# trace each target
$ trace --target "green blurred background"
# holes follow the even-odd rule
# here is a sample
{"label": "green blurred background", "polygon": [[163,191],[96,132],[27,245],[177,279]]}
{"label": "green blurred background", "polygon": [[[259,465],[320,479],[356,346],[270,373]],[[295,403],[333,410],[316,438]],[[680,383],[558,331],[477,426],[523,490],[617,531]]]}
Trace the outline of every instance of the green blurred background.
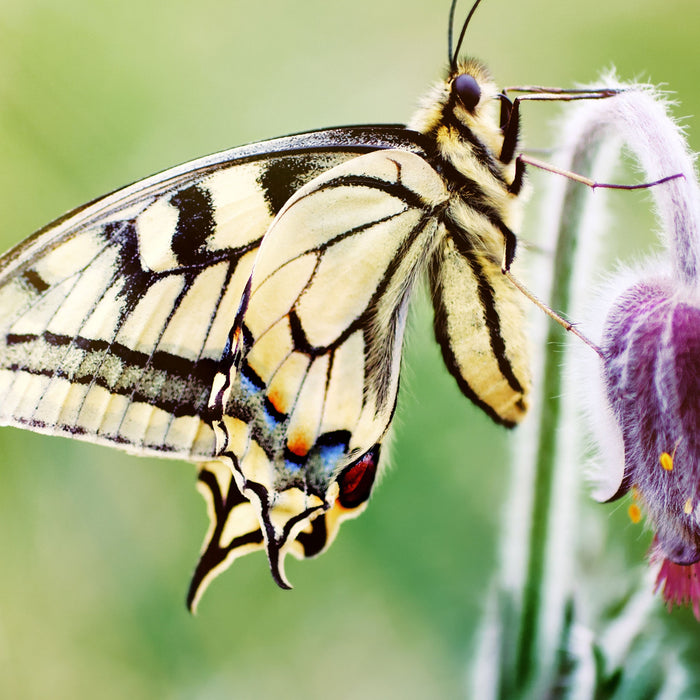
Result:
{"label": "green blurred background", "polygon": [[[263,555],[247,556],[210,587],[195,619],[184,610],[184,592],[207,525],[204,504],[194,489],[195,469],[183,463],[139,459],[110,450],[10,429],[0,431],[0,693],[3,698],[336,698],[450,698],[463,696],[475,627],[486,600],[497,557],[497,537],[508,491],[509,435],[494,427],[461,396],[443,366],[432,336],[428,306],[420,297],[412,317],[392,451],[392,465],[364,516],[344,526],[334,546],[318,560],[288,565],[294,591],[285,593],[272,584]],[[445,65],[448,0],[357,0],[353,2],[205,0],[197,2],[0,0],[0,242],[5,249],[64,211],[112,189],[182,161],[250,141],[327,125],[406,121],[420,95]],[[476,15],[465,44],[468,52],[486,61],[501,84],[571,85],[576,81],[594,81],[601,70],[615,64],[623,78],[650,79],[677,93],[676,116],[700,114],[699,0],[487,0]],[[637,577],[649,537],[626,519],[624,505],[595,507],[601,532],[588,548],[613,551],[615,576],[629,563]],[[634,255],[652,240],[647,197],[625,193],[614,200],[626,238],[618,247]],[[548,122],[559,108],[528,104],[524,117],[529,146],[552,146]],[[700,631],[686,610],[667,621],[678,641],[693,642]],[[700,149],[700,120],[687,118],[691,146]],[[535,238],[536,216],[531,215],[523,237]]]}

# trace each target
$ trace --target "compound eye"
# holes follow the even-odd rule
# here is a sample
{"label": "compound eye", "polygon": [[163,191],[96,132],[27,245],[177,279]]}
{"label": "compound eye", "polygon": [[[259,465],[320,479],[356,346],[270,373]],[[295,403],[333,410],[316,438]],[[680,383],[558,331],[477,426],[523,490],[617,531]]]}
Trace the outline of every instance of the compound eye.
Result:
{"label": "compound eye", "polygon": [[469,112],[473,112],[478,104],[481,96],[481,90],[475,78],[468,74],[460,74],[454,81],[453,87],[460,102]]}

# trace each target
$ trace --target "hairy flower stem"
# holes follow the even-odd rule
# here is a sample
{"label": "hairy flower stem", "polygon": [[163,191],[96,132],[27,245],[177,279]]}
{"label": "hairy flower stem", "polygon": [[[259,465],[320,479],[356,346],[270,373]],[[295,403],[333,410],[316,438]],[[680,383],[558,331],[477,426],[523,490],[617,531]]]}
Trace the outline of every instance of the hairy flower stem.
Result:
{"label": "hairy flower stem", "polygon": [[[553,529],[558,526],[554,519],[555,473],[558,461],[559,427],[562,423],[563,367],[561,347],[566,337],[563,327],[551,322],[547,330],[542,383],[542,402],[537,435],[531,521],[516,660],[517,685],[522,688],[535,679],[542,666],[542,612],[546,603],[549,542]],[[553,264],[553,279],[550,302],[551,307],[566,315],[571,306],[577,246],[587,199],[591,193],[584,185],[569,181],[566,186],[556,237],[556,246]],[[574,153],[571,170],[582,175],[591,174],[600,143],[595,146],[590,144]]]}
{"label": "hairy flower stem", "polygon": [[[597,435],[603,465],[593,464],[587,469],[596,500],[608,500],[620,490],[625,464],[621,432],[602,391],[601,373],[610,356],[601,342],[611,303],[634,282],[631,271],[617,270],[596,304],[591,288],[598,252],[609,232],[601,199],[605,193],[553,174],[543,227],[549,229],[547,248],[555,250],[551,268],[536,271],[541,288],[552,278],[548,303],[555,311],[575,319],[587,319],[586,337],[603,353],[595,351],[551,321],[540,334],[541,364],[533,390],[533,413],[518,437],[498,591],[484,622],[474,665],[474,696],[488,700],[590,700],[597,698],[680,697],[670,689],[685,685],[682,667],[658,653],[658,641],[648,638],[651,583],[643,597],[617,600],[612,625],[606,611],[577,593],[588,579],[579,582],[574,576],[577,550],[591,533],[581,533],[577,509],[582,433],[579,410],[584,403]],[[615,97],[586,104],[568,113],[560,131],[566,144],[556,171],[596,177],[596,182],[609,182],[609,172],[618,160],[620,145],[625,144],[641,168],[645,183],[656,183],[651,190],[668,256],[656,256],[644,273],[677,281],[680,302],[700,292],[700,190],[696,183],[692,157],[662,98],[651,86],[619,84],[612,75],[603,79],[621,90]],[[700,595],[666,565],[664,596],[670,602],[700,602]],[[662,445],[652,459],[657,472],[666,468],[656,457],[669,449]],[[683,455],[671,451],[666,461],[676,459],[679,475]],[[689,387],[697,397],[693,382],[683,381],[681,389]],[[588,605],[587,614],[581,616],[578,601]],[[599,629],[590,630],[592,620]]]}

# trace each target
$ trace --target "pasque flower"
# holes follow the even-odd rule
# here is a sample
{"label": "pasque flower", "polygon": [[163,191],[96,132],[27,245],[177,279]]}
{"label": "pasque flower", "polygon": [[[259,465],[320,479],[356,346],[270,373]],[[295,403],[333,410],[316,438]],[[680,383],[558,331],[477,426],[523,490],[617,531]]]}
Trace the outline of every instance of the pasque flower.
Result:
{"label": "pasque flower", "polygon": [[603,377],[610,406],[621,431],[624,448],[624,473],[616,496],[634,486],[639,501],[656,529],[652,558],[663,560],[658,581],[669,603],[692,603],[696,616],[700,618],[700,584],[698,578],[700,555],[700,300],[697,290],[673,278],[643,279],[623,293],[615,302],[607,318],[603,340]]}
{"label": "pasque flower", "polygon": [[606,299],[607,310],[602,331],[600,372],[603,400],[600,409],[607,417],[599,421],[603,456],[613,463],[599,475],[598,494],[602,500],[613,500],[633,488],[635,501],[632,513],[636,518],[641,507],[655,532],[650,559],[660,567],[656,585],[671,608],[674,604],[691,604],[696,617],[700,619],[700,287],[698,276],[700,253],[700,195],[692,161],[680,131],[667,115],[665,105],[653,93],[631,95],[628,105],[623,99],[617,119],[625,123],[627,143],[639,160],[649,180],[678,172],[682,177],[652,188],[667,254],[646,264],[642,270],[619,275],[623,287]]}

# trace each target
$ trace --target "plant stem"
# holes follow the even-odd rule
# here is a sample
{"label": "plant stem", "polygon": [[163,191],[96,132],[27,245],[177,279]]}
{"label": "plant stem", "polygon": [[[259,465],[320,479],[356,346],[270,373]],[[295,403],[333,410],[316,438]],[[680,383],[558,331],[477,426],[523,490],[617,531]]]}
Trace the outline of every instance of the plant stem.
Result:
{"label": "plant stem", "polygon": [[[532,507],[527,559],[515,668],[518,688],[530,686],[543,671],[542,650],[543,646],[542,613],[546,604],[546,569],[557,563],[548,561],[550,533],[557,524],[553,522],[553,503],[555,495],[555,470],[557,466],[557,454],[558,428],[561,424],[563,385],[562,387],[563,368],[562,345],[566,337],[563,327],[550,322],[547,332],[542,382],[541,409],[537,435]],[[592,193],[576,182],[567,182],[556,237],[553,277],[550,306],[565,315],[570,308],[577,246],[577,235],[580,230],[587,197]],[[578,150],[572,159],[572,171],[583,175],[590,174],[597,152],[596,147]]]}

